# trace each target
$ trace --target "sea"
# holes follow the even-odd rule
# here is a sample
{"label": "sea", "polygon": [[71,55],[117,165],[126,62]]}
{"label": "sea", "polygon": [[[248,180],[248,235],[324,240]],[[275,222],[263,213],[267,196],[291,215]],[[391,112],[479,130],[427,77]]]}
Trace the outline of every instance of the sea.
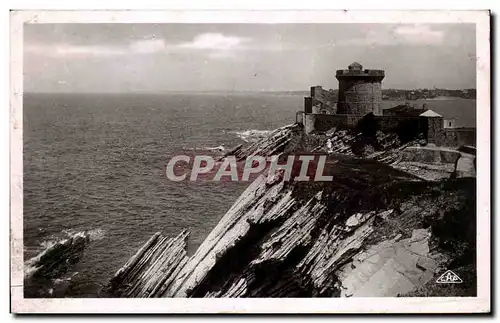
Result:
{"label": "sea", "polygon": [[[248,185],[240,182],[193,182],[189,181],[173,182],[165,177],[165,167],[172,156],[181,154],[191,156],[199,154],[217,156],[221,154],[220,145],[226,149],[257,140],[276,128],[294,123],[296,112],[303,109],[304,96],[291,94],[233,93],[182,93],[72,94],[26,93],[23,98],[24,259],[28,260],[60,240],[80,231],[89,231],[91,239],[81,260],[49,287],[54,297],[98,297],[113,275],[156,231],[173,238],[184,229],[189,229],[188,253],[192,254]],[[426,101],[429,109],[456,118],[459,126],[475,126],[476,100],[454,99]],[[396,106],[402,102],[384,101],[384,108]]]}

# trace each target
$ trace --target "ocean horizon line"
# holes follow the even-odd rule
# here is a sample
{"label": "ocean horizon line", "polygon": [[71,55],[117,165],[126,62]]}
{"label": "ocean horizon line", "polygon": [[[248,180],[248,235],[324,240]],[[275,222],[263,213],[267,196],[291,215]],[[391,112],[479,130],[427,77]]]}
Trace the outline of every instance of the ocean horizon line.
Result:
{"label": "ocean horizon line", "polygon": [[[218,94],[223,93],[246,94],[284,94],[307,95],[311,92],[308,90],[195,90],[197,91],[189,90],[163,90],[161,91],[106,91],[102,92],[94,91],[47,91],[23,91],[23,95],[26,94],[185,94]],[[418,89],[404,89],[388,88],[384,90],[411,91],[415,91]],[[471,89],[443,89],[442,90],[452,91],[467,90]]]}

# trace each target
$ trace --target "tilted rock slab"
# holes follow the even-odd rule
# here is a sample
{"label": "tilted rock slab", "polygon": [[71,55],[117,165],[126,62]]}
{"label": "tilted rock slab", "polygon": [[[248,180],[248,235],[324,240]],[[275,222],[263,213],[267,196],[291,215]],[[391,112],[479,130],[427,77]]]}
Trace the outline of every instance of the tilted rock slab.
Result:
{"label": "tilted rock slab", "polygon": [[[361,164],[360,171],[339,175],[335,182],[314,187],[309,183],[294,183],[278,182],[262,175],[248,187],[189,260],[185,255],[185,243],[180,243],[183,238],[176,238],[177,243],[163,242],[161,248],[150,242],[145,245],[146,250],[154,247],[155,251],[145,252],[142,248],[131,262],[135,270],[121,270],[112,281],[132,284],[121,296],[136,297],[303,297],[398,296],[412,291],[435,279],[439,272],[454,262],[463,265],[472,259],[467,254],[475,249],[475,242],[468,233],[475,224],[470,192],[474,190],[474,182],[461,179],[454,183],[414,181],[413,177],[405,178],[399,174],[377,177],[361,171],[365,167]],[[461,232],[448,237],[441,227],[446,222],[461,224]],[[349,186],[350,177],[358,179],[351,183],[355,189]],[[458,252],[455,246],[461,245],[462,250]],[[157,233],[152,239],[161,239]]]}
{"label": "tilted rock slab", "polygon": [[[439,294],[449,291],[431,286],[444,269],[469,268],[468,276],[475,277],[475,178],[466,178],[428,182],[406,172],[395,169],[389,165],[399,162],[400,151],[412,143],[401,145],[394,135],[378,133],[375,144],[383,148],[367,156],[370,160],[354,157],[351,147],[361,138],[346,130],[332,130],[320,146],[311,149],[329,154],[325,175],[333,176],[333,182],[287,182],[275,174],[262,175],[255,180],[236,201],[192,256],[186,256],[187,231],[172,239],[162,237],[160,233],[155,234],[112,279],[108,291],[115,296],[130,297],[322,297],[395,296],[430,293],[434,296],[473,296],[476,286],[468,285],[454,290],[457,295]],[[267,138],[245,148],[237,147],[231,153],[240,159],[250,156],[293,153],[291,146],[305,147],[297,124],[278,129]]]}

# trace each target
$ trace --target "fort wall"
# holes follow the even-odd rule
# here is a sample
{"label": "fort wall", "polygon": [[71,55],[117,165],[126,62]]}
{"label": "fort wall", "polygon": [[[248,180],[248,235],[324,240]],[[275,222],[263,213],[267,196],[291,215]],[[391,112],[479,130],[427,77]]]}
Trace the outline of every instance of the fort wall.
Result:
{"label": "fort wall", "polygon": [[382,115],[382,110],[381,106],[382,102],[382,88],[381,83],[385,76],[385,71],[381,70],[377,70],[363,69],[362,65],[356,62],[348,66],[348,70],[337,70],[336,77],[339,82],[339,93],[337,107],[337,114],[345,114],[364,115],[371,112],[375,115]]}
{"label": "fort wall", "polygon": [[[332,115],[310,114],[306,114],[307,123],[309,124],[305,133],[309,133],[314,131],[321,132],[327,131],[333,127],[351,128],[355,128],[363,117],[358,115]],[[409,124],[412,124],[411,128],[417,128],[421,131],[421,121],[420,117],[403,117],[381,116],[373,116],[380,130],[385,131],[396,132],[401,128],[408,127]]]}
{"label": "fort wall", "polygon": [[311,122],[308,126],[306,123],[306,134],[315,131],[320,132],[324,132],[334,127],[349,128],[354,128],[357,124],[360,118],[358,116],[348,115],[343,115],[314,114],[310,115],[306,115],[307,122]]}
{"label": "fort wall", "polygon": [[304,98],[305,109],[306,113],[331,114],[335,114],[337,96],[333,91],[329,90],[325,90],[320,86],[313,86],[310,90],[310,96]]}
{"label": "fort wall", "polygon": [[307,134],[314,132],[325,132],[335,127],[339,128],[362,128],[368,125],[373,129],[397,133],[402,141],[412,140],[422,134],[430,145],[456,147],[464,145],[475,146],[476,136],[476,128],[454,128],[454,120],[443,120],[442,116],[434,112],[421,116],[425,109],[425,105],[420,111],[409,106],[397,107],[382,114],[382,88],[381,83],[385,76],[385,71],[365,69],[360,64],[355,62],[345,70],[336,70],[336,77],[339,82],[338,98],[333,90],[325,90],[320,86],[311,86],[310,91],[310,97],[304,98],[304,109],[302,117],[304,129]]}
{"label": "fort wall", "polygon": [[476,128],[445,128],[443,131],[442,145],[450,147],[459,147],[465,145],[476,146]]}
{"label": "fort wall", "polygon": [[323,89],[322,86],[312,86],[310,90],[310,96],[315,99],[319,101],[328,105],[334,106],[336,103],[337,99],[337,95],[332,91]]}
{"label": "fort wall", "polygon": [[427,133],[427,142],[430,144],[434,144],[438,146],[441,146],[443,142],[444,135],[443,130],[443,118],[441,117],[423,117],[422,120],[426,121]]}
{"label": "fort wall", "polygon": [[350,114],[363,115],[372,112],[376,115],[382,115],[382,90],[381,83],[377,82],[367,82],[363,80],[348,79],[339,81],[339,96],[337,114]]}

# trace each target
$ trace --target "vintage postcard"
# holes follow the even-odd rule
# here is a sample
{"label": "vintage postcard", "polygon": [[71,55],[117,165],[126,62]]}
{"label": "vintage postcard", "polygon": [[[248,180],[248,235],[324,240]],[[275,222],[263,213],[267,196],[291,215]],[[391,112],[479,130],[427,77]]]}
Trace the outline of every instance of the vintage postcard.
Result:
{"label": "vintage postcard", "polygon": [[17,313],[483,313],[490,312],[490,12],[479,11],[11,11],[11,311]]}

